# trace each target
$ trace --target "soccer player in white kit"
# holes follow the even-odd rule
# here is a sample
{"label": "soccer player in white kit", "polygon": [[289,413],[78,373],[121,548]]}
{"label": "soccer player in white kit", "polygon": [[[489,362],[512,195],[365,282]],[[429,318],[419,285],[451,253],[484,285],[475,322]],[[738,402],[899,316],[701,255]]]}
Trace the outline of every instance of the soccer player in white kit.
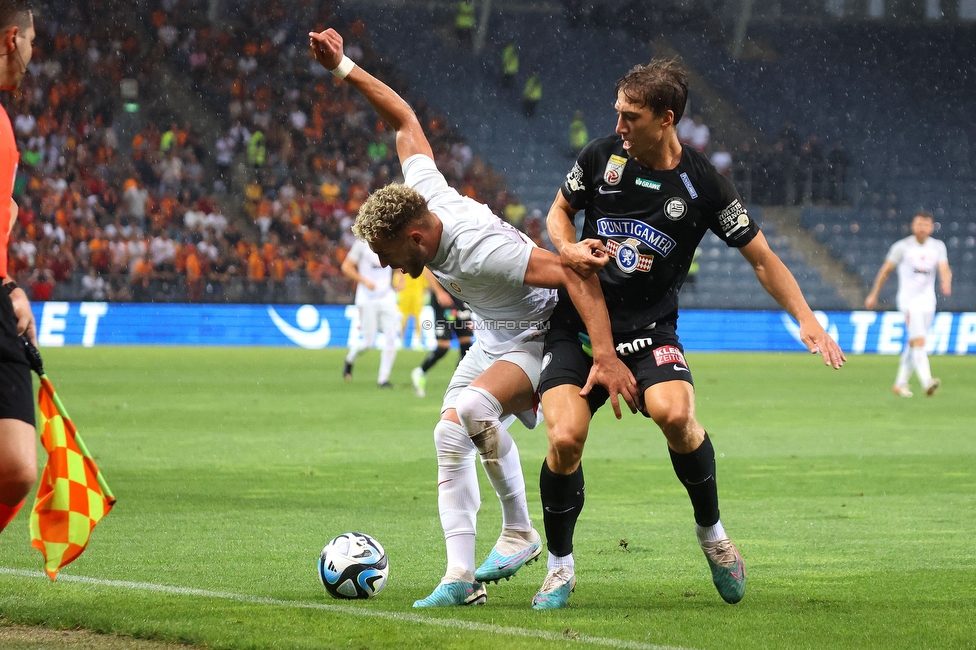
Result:
{"label": "soccer player in white kit", "polygon": [[375,253],[362,240],[357,240],[350,249],[341,266],[342,274],[358,283],[354,303],[359,311],[361,339],[351,346],[345,359],[343,374],[346,381],[351,381],[353,365],[359,354],[373,347],[378,330],[384,334],[384,341],[377,381],[379,388],[394,388],[389,379],[396,356],[400,331],[400,316],[397,306],[396,293],[393,287],[393,269],[383,266]]}
{"label": "soccer player in white kit", "polygon": [[[483,583],[508,578],[541,554],[541,538],[529,518],[519,452],[502,419],[515,414],[530,428],[537,422],[537,389],[541,370],[546,322],[556,302],[555,287],[565,287],[587,325],[593,344],[594,366],[584,391],[599,383],[607,389],[618,418],[620,394],[634,413],[638,408],[636,384],[630,372],[616,357],[603,295],[595,274],[584,280],[564,265],[558,256],[535,246],[527,237],[492,214],[488,207],[461,195],[449,186],[434,164],[433,153],[414,111],[391,89],[343,56],[342,39],[333,29],[309,34],[313,57],[336,76],[350,83],[394,130],[406,185],[392,184],[375,192],[362,206],[353,229],[378,254],[381,263],[417,277],[428,267],[445,290],[471,306],[477,341],[458,366],[445,395],[434,437],[438,466],[438,506],[447,548],[447,573],[430,595],[414,603],[415,608],[483,604],[488,597]],[[479,457],[502,506],[503,532],[485,562],[475,568],[476,514],[481,504],[475,456]]]}
{"label": "soccer player in white kit", "polygon": [[936,271],[939,275],[941,292],[946,296],[951,295],[952,274],[947,259],[945,242],[930,237],[934,231],[934,222],[932,214],[926,211],[918,211],[911,224],[912,235],[896,242],[892,245],[869,293],[865,300],[865,308],[871,310],[876,307],[879,293],[892,271],[897,269],[898,279],[897,308],[904,314],[908,341],[902,353],[898,371],[892,392],[905,398],[914,396],[908,385],[909,377],[915,372],[927,396],[932,396],[941,385],[941,380],[932,376],[925,346],[926,336],[933,321],[937,303],[935,289]]}

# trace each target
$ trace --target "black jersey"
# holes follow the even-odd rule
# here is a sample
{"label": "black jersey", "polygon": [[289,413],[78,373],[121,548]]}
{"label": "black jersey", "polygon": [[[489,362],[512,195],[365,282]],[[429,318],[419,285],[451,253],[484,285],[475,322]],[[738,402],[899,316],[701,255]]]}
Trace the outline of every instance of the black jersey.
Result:
{"label": "black jersey", "polygon": [[[675,169],[663,171],[649,169],[627,156],[619,135],[591,141],[583,150],[560,191],[574,209],[585,211],[581,238],[597,238],[603,241],[612,259],[599,273],[613,331],[623,333],[645,328],[658,320],[677,313],[678,293],[705,232],[710,229],[730,246],[738,248],[749,243],[759,232],[759,225],[750,218],[740,197],[729,180],[717,172],[705,156],[692,148],[684,145],[681,160]],[[581,327],[581,322],[565,292],[560,290],[562,294],[552,317],[554,326]]]}

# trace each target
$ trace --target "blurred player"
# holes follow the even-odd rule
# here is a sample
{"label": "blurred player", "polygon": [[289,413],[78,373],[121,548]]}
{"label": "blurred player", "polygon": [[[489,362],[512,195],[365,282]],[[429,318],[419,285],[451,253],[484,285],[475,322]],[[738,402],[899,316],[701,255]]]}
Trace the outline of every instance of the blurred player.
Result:
{"label": "blurred player", "polygon": [[425,397],[426,373],[442,358],[448,353],[452,339],[457,338],[459,346],[458,365],[461,362],[471,345],[473,336],[471,312],[463,302],[455,298],[444,289],[429,270],[425,268],[424,277],[429,276],[430,284],[432,290],[431,305],[434,317],[433,327],[436,335],[437,345],[427,356],[420,367],[414,368],[410,376],[417,397]]}
{"label": "blurred player", "polygon": [[397,308],[396,293],[392,285],[393,273],[391,268],[383,266],[375,253],[363,242],[357,239],[342,262],[341,273],[358,283],[354,302],[359,312],[361,336],[359,342],[352,345],[345,358],[343,376],[346,381],[351,381],[354,362],[359,354],[373,347],[377,332],[382,332],[384,336],[384,346],[382,350],[377,382],[380,388],[394,388],[389,379],[397,353],[400,319]]}
{"label": "blurred player", "polygon": [[938,270],[941,292],[946,296],[950,296],[952,275],[947,259],[947,251],[944,242],[930,237],[934,231],[934,221],[931,212],[919,211],[913,219],[911,226],[912,235],[898,241],[891,246],[869,294],[865,300],[865,309],[873,310],[877,305],[879,292],[892,272],[897,269],[898,279],[897,308],[904,314],[908,345],[904,347],[894,385],[892,389],[895,394],[905,397],[914,396],[907,384],[914,370],[927,396],[932,396],[941,385],[941,379],[931,377],[930,365],[925,346],[926,336],[933,321],[937,303],[935,290],[936,274]]}
{"label": "blurred player", "polygon": [[[483,582],[507,578],[540,555],[542,540],[530,521],[518,449],[501,418],[515,413],[531,428],[536,424],[536,389],[542,363],[543,329],[556,301],[555,287],[565,285],[570,298],[579,301],[582,316],[591,328],[594,341],[594,371],[590,378],[606,387],[616,408],[621,393],[633,411],[636,407],[633,378],[613,352],[605,303],[595,277],[585,281],[561,263],[560,257],[536,247],[527,237],[495,216],[487,207],[452,190],[434,164],[432,149],[413,110],[394,91],[343,56],[342,39],[334,29],[309,34],[312,54],[317,61],[362,94],[396,133],[397,150],[406,184],[392,184],[373,193],[361,208],[353,229],[379,256],[382,263],[418,278],[427,266],[446,290],[471,306],[479,337],[457,368],[445,395],[434,436],[438,465],[438,506],[447,546],[447,572],[430,596],[414,603],[415,608],[483,604],[487,597]],[[475,569],[475,529],[480,496],[475,458],[478,454],[502,507],[503,532],[487,559]]]}
{"label": "blurred player", "polygon": [[[10,233],[17,218],[18,208],[11,195],[19,157],[10,119],[5,109],[0,105],[0,275],[3,289],[0,293],[0,532],[18,512],[37,478],[35,414],[31,373],[20,335],[25,334],[36,345],[35,322],[26,293],[8,276],[7,255]],[[0,58],[0,90],[17,90],[32,56],[32,45],[35,35],[31,4],[25,0],[0,0],[0,35],[2,39]]]}
{"label": "blurred player", "polygon": [[423,331],[421,325],[421,315],[429,285],[426,277],[414,278],[398,272],[397,280],[398,286],[398,307],[401,317],[401,328],[404,346],[408,346],[406,334],[411,333],[410,346],[416,350],[424,349],[423,338]]}
{"label": "blurred player", "polygon": [[[726,534],[719,516],[714,447],[696,418],[692,377],[677,336],[678,294],[702,237],[709,229],[748,259],[761,284],[800,324],[801,339],[813,353],[820,351],[826,364],[839,368],[845,359],[843,353],[816,320],[791,273],[771,249],[728,179],[720,175],[701,153],[680,143],[675,129],[687,101],[687,83],[684,71],[673,61],[658,60],[634,68],[617,83],[615,109],[618,114],[616,135],[594,140],[584,148],[551,206],[547,223],[553,243],[566,261],[584,276],[598,271],[609,311],[617,352],[637,379],[646,411],[664,433],[675,473],[692,500],[698,540],[712,572],[713,581],[724,601],[736,603],[745,595],[745,569],[740,555]],[[600,387],[582,396],[590,362],[585,328],[569,301],[560,300],[552,316],[546,344],[547,359],[540,387],[550,446],[540,479],[550,570],[532,604],[535,609],[565,608],[576,583],[572,536],[585,498],[581,458],[592,414],[606,401]],[[576,241],[575,215],[585,209],[581,236],[601,239],[601,246]]]}

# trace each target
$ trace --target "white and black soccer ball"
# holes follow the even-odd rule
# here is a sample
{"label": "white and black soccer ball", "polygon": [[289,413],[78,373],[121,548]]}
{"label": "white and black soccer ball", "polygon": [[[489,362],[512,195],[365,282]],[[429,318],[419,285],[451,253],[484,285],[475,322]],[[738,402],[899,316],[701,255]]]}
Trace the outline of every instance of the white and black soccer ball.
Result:
{"label": "white and black soccer ball", "polygon": [[334,538],[324,547],[318,562],[319,577],[328,593],[336,599],[367,599],[376,596],[385,586],[389,572],[388,559],[382,546],[370,536],[355,532],[341,534]]}

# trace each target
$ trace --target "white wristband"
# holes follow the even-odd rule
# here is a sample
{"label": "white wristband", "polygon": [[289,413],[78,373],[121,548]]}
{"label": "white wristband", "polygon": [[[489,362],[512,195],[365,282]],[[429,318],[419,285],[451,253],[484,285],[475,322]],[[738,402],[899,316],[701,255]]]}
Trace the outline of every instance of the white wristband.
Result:
{"label": "white wristband", "polygon": [[355,67],[355,63],[347,56],[343,56],[342,60],[336,68],[330,71],[336,78],[344,79],[351,71]]}

